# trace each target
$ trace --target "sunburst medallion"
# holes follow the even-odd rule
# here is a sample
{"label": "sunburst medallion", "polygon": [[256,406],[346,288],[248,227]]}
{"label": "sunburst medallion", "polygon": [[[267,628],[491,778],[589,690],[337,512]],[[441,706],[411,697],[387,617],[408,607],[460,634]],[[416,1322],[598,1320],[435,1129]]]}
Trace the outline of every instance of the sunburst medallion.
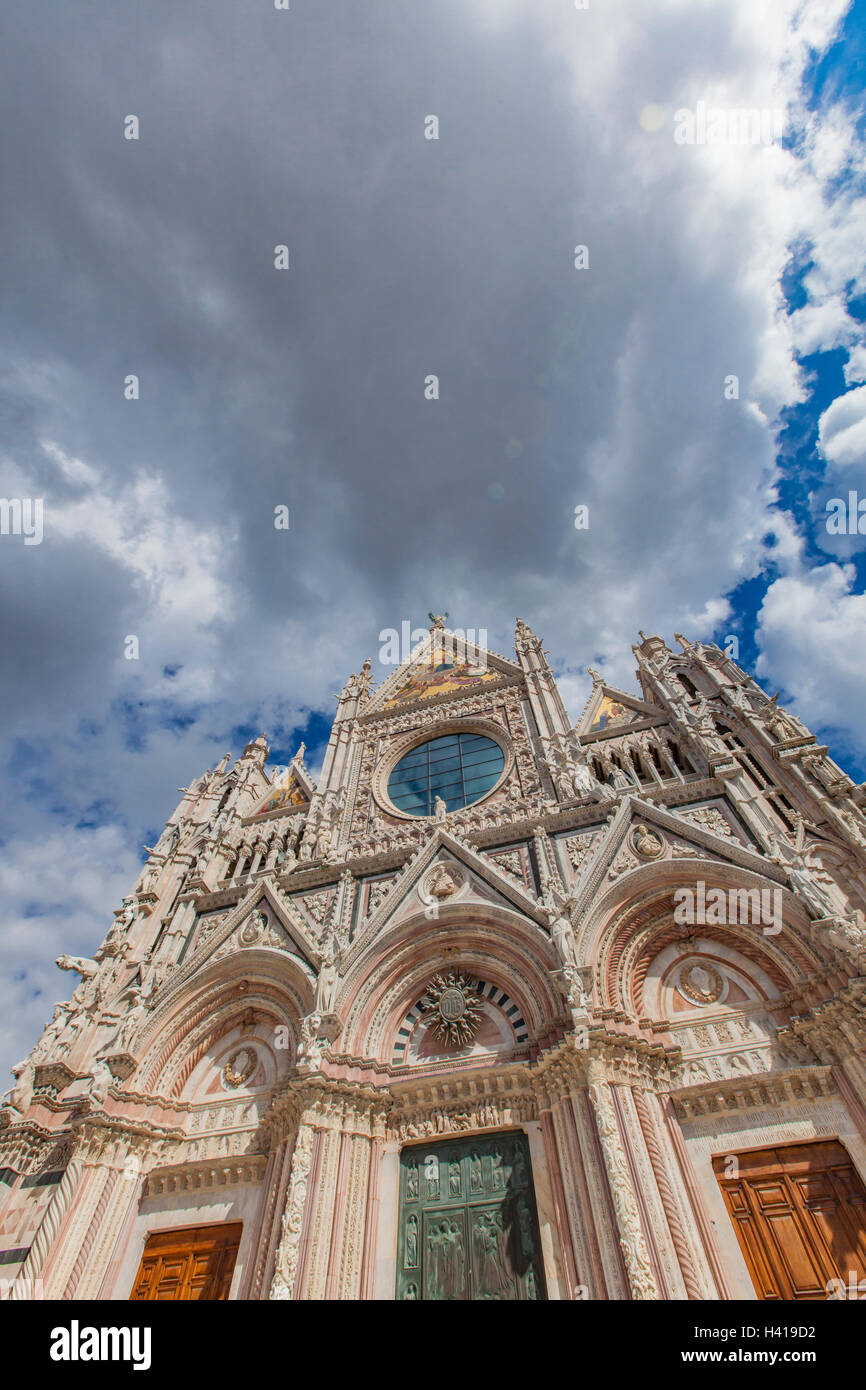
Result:
{"label": "sunburst medallion", "polygon": [[433,978],[426,989],[426,996],[429,1001],[429,1014],[434,1031],[439,1038],[453,1045],[466,1045],[473,1040],[483,1016],[476,991],[470,979],[461,973],[453,972],[446,975],[438,975]]}

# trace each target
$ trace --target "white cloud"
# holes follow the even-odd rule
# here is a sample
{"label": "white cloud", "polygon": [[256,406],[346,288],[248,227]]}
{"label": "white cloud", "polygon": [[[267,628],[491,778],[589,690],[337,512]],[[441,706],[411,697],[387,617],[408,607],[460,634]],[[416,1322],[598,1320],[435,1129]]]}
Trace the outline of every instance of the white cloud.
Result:
{"label": "white cloud", "polygon": [[0,896],[4,905],[4,923],[0,938],[0,1055],[9,1067],[28,1051],[51,1016],[53,1003],[69,998],[79,979],[73,974],[62,974],[53,962],[60,953],[89,956],[100,943],[112,921],[111,912],[138,876],[139,863],[119,825],[92,829],[56,829],[36,841],[27,835],[7,839],[0,862]]}
{"label": "white cloud", "polygon": [[757,665],[759,676],[791,692],[793,706],[808,726],[836,730],[843,740],[857,747],[856,736],[862,724],[863,692],[866,681],[866,595],[854,592],[855,573],[852,566],[829,563],[798,575],[782,577],[770,585],[759,614],[758,638],[762,652]]}
{"label": "white cloud", "polygon": [[819,418],[819,440],[822,453],[829,462],[843,469],[853,465],[862,466],[866,458],[866,386],[861,386],[835,399]]}

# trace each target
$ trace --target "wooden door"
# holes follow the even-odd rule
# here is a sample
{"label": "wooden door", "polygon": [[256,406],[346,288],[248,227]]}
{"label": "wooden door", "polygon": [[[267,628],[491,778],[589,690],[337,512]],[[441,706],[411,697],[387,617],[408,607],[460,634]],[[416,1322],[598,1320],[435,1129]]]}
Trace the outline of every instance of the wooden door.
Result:
{"label": "wooden door", "polygon": [[546,1297],[540,1251],[535,1200],[527,1138],[521,1131],[447,1141],[404,1149],[401,1155],[397,1298],[403,1300],[464,1301],[538,1300]]}
{"label": "wooden door", "polygon": [[729,1177],[730,1160],[718,1155],[712,1162],[758,1297],[767,1300],[827,1300],[830,1280],[859,1281],[866,1278],[866,1190],[844,1147],[836,1141],[824,1141],[742,1152],[736,1155],[737,1167]]}
{"label": "wooden door", "polygon": [[242,1223],[237,1222],[159,1232],[148,1236],[140,1267],[130,1299],[134,1301],[227,1300],[242,1230]]}

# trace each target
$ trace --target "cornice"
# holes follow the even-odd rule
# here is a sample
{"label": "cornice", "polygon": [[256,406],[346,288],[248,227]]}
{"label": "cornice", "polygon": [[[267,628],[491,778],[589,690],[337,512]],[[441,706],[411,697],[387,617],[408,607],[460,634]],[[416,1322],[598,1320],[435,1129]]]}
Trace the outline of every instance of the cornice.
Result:
{"label": "cornice", "polygon": [[726,1115],[758,1109],[771,1109],[794,1101],[808,1101],[839,1096],[830,1065],[804,1066],[703,1083],[698,1086],[671,1091],[670,1096],[678,1118],[689,1121],[710,1120],[715,1123]]}
{"label": "cornice", "polygon": [[161,1168],[149,1174],[145,1182],[144,1197],[150,1197],[185,1191],[197,1191],[226,1186],[261,1182],[267,1163],[267,1155],[262,1154],[223,1159],[184,1163]]}

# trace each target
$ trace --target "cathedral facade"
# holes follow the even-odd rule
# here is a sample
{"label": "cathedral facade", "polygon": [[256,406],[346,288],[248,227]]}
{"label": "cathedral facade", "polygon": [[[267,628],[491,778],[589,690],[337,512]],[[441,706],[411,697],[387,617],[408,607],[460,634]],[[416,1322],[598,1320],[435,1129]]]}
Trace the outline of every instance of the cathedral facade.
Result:
{"label": "cathedral facade", "polygon": [[59,957],[77,983],[23,1063],[0,1111],[0,1276],[11,1299],[622,1300],[825,1299],[866,1278],[866,788],[854,784],[806,729],[715,646],[643,636],[635,649],[639,695],[614,689],[598,677],[577,726],[570,722],[539,638],[519,619],[513,657],[482,650],[435,620],[424,640],[376,691],[367,664],[343,687],[318,782],[306,770],[303,750],[270,777],[264,735],[190,784],[93,958]]}

